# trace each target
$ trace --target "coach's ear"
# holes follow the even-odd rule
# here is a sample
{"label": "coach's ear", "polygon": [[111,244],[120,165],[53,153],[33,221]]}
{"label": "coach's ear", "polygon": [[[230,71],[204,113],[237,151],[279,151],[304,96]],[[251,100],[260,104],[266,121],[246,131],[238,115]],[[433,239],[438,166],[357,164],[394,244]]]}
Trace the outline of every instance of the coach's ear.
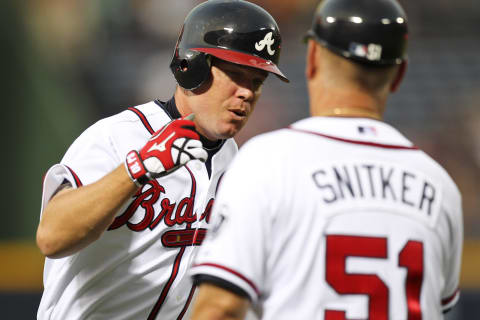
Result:
{"label": "coach's ear", "polygon": [[390,90],[392,92],[398,91],[397,90],[400,84],[403,79],[406,72],[407,65],[407,61],[404,61],[399,67],[396,75],[394,80],[391,85]]}
{"label": "coach's ear", "polygon": [[317,63],[316,59],[317,51],[318,51],[317,44],[314,40],[310,39],[308,41],[307,53],[306,62],[306,68],[305,73],[307,80],[311,80],[315,75],[317,71]]}

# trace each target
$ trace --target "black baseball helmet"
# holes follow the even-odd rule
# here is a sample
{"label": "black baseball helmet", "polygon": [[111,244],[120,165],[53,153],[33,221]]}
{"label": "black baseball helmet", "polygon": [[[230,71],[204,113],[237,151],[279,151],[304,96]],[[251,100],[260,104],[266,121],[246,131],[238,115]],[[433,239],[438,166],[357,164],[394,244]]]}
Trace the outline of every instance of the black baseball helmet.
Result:
{"label": "black baseball helmet", "polygon": [[185,20],[176,45],[170,68],[180,86],[189,90],[197,88],[209,78],[210,74],[211,61],[210,56],[234,63],[267,71],[276,75],[281,79],[288,82],[288,80],[277,66],[279,60],[281,48],[281,36],[277,23],[269,13],[258,5],[242,0],[210,0],[202,3],[190,11]]}
{"label": "black baseball helmet", "polygon": [[318,5],[313,20],[312,27],[307,33],[307,38],[313,38],[333,52],[346,58],[364,64],[382,66],[400,64],[407,59],[407,49],[408,31],[406,14],[398,2],[394,0],[322,0]]}

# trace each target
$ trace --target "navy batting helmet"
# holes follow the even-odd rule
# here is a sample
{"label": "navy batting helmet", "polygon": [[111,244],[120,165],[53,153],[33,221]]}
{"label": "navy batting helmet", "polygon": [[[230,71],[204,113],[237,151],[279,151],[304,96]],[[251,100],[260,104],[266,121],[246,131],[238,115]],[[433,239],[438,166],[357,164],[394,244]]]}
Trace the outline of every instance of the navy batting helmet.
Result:
{"label": "navy batting helmet", "polygon": [[259,69],[275,74],[281,79],[288,82],[288,80],[277,66],[280,57],[281,37],[277,23],[269,13],[258,5],[242,0],[209,0],[197,6],[187,15],[178,39],[170,67],[179,85],[184,88],[190,90],[197,88],[209,78],[211,63],[209,55],[226,61]]}
{"label": "navy batting helmet", "polygon": [[307,37],[313,38],[333,52],[346,58],[364,64],[381,66],[400,64],[407,59],[407,50],[408,31],[406,14],[398,2],[394,0],[321,0],[316,10],[311,28],[307,33]]}

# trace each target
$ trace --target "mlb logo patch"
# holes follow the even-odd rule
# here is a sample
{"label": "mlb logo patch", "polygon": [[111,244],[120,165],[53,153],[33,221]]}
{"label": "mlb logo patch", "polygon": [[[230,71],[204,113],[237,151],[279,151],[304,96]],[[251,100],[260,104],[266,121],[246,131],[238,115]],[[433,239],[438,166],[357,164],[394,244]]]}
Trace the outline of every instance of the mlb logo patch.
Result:
{"label": "mlb logo patch", "polygon": [[349,52],[358,57],[365,57],[367,54],[367,47],[368,46],[357,43],[354,42],[350,44]]}
{"label": "mlb logo patch", "polygon": [[358,131],[360,134],[371,135],[377,135],[377,132],[375,127],[371,126],[360,126],[358,127]]}
{"label": "mlb logo patch", "polygon": [[354,56],[365,58],[371,61],[377,61],[381,59],[382,50],[382,46],[378,44],[370,44],[366,45],[354,42],[351,42],[349,48],[349,52]]}

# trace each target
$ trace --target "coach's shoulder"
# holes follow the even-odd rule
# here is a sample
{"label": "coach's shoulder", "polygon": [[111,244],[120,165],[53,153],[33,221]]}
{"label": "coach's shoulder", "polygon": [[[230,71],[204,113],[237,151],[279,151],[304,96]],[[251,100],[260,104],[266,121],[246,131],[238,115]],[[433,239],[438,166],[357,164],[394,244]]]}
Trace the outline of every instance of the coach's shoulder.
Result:
{"label": "coach's shoulder", "polygon": [[290,141],[292,138],[287,128],[284,128],[260,134],[249,139],[240,149],[240,151],[245,150],[249,152],[256,152],[268,154],[276,154],[286,152],[288,148],[295,141]]}

